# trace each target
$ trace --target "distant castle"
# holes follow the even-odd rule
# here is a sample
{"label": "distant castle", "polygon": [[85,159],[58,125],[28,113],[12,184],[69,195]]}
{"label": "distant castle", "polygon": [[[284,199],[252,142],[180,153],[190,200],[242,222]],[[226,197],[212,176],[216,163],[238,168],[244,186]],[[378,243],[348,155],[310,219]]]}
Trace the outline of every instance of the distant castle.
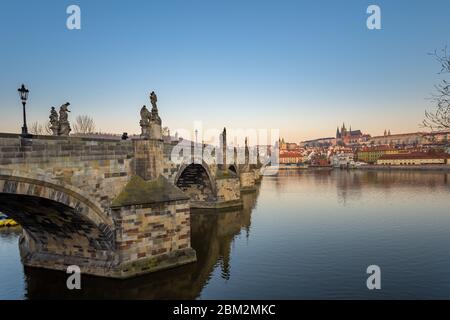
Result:
{"label": "distant castle", "polygon": [[350,129],[348,131],[345,125],[345,123],[344,122],[340,130],[339,131],[339,127],[337,127],[336,136],[336,144],[346,144],[357,143],[361,141],[365,136],[361,131],[362,130],[352,130],[350,125]]}

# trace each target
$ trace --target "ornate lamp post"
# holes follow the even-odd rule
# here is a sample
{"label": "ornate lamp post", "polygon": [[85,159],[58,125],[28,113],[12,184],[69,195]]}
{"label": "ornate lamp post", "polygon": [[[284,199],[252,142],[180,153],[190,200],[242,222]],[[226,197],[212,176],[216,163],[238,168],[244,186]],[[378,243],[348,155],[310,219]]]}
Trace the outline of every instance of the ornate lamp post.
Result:
{"label": "ornate lamp post", "polygon": [[28,137],[30,136],[28,132],[26,121],[26,108],[25,110],[26,103],[28,96],[29,90],[25,88],[24,84],[22,84],[22,85],[18,90],[23,107],[23,121],[22,132],[21,136],[24,137]]}

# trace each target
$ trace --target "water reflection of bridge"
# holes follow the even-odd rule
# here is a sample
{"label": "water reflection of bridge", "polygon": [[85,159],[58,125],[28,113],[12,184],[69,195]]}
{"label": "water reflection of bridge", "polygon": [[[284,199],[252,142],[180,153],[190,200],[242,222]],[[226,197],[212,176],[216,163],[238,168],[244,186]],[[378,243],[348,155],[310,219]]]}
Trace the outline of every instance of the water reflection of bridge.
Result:
{"label": "water reflection of bridge", "polygon": [[86,276],[82,277],[82,290],[67,291],[65,283],[67,279],[66,274],[49,270],[25,267],[25,277],[27,291],[26,297],[30,299],[63,298],[84,298],[139,299],[194,299],[199,297],[202,290],[209,281],[213,272],[218,265],[221,269],[221,276],[226,279],[233,277],[229,266],[229,262],[233,240],[243,231],[248,237],[250,229],[252,210],[255,206],[259,192],[259,188],[256,193],[242,194],[243,208],[238,210],[211,214],[205,213],[191,214],[192,246],[197,252],[197,263],[186,265],[181,267],[122,281],[113,279]]}

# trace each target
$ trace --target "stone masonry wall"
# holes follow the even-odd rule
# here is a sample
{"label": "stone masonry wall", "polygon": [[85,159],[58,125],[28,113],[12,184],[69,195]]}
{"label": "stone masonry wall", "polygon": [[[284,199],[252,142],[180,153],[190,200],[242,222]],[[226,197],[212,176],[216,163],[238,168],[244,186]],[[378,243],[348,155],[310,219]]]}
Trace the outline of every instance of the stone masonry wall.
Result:
{"label": "stone masonry wall", "polygon": [[255,175],[254,171],[250,171],[248,172],[241,172],[240,176],[240,180],[241,186],[242,191],[247,191],[254,190],[255,188]]}
{"label": "stone masonry wall", "polygon": [[239,178],[234,177],[232,178],[227,178],[217,179],[216,182],[217,198],[218,202],[239,201],[240,201],[240,183]]}
{"label": "stone masonry wall", "polygon": [[135,162],[134,165],[134,170],[136,174],[146,180],[158,178],[159,175],[163,173],[163,165],[164,161],[163,154],[163,144],[162,140],[133,140]]}
{"label": "stone masonry wall", "polygon": [[171,267],[196,260],[195,251],[191,248],[190,212],[188,199],[179,201],[165,202],[142,205],[125,206],[111,209],[116,226],[116,240],[121,268],[120,273],[121,277],[154,271],[167,267]]}

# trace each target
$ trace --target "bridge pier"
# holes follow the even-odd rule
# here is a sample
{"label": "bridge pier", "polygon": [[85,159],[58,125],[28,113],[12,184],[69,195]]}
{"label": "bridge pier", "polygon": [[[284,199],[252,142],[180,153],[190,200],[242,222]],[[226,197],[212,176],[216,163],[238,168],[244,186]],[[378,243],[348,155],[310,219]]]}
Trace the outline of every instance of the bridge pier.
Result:
{"label": "bridge pier", "polygon": [[[256,184],[259,179],[258,174],[259,170],[255,170],[254,166],[250,164],[250,149],[248,145],[248,140],[246,137],[245,142],[245,163],[241,168],[239,177],[240,177],[241,188],[241,192],[245,193],[248,192],[252,192],[256,191]],[[259,159],[259,150],[257,150],[257,163]]]}
{"label": "bridge pier", "polygon": [[[19,249],[21,260],[24,265],[29,267],[49,269],[61,271],[66,271],[68,266],[75,265],[79,267],[82,273],[96,276],[109,277],[117,262],[115,258],[115,252],[112,250],[95,251],[90,251],[91,256],[84,256],[76,252],[76,249],[72,253],[62,252],[54,244],[38,242],[28,233],[26,229],[23,229],[23,233],[19,239]],[[72,245],[74,248],[82,248],[81,243],[74,242]]]}
{"label": "bridge pier", "polygon": [[196,253],[191,247],[190,214],[189,198],[163,177],[149,181],[145,181],[138,176],[134,176],[122,192],[113,202],[111,206],[111,211],[116,227],[116,246],[118,258],[120,263],[113,272],[112,277],[125,278],[172,267],[196,261]]}
{"label": "bridge pier", "polygon": [[261,172],[261,169],[259,168],[257,168],[253,170],[254,172],[254,178],[255,184],[260,184],[262,180],[263,176]]}
{"label": "bridge pier", "polygon": [[252,192],[256,191],[255,180],[255,173],[252,169],[251,171],[243,172],[241,172],[240,177],[241,188],[241,192],[245,193],[246,192]]}
{"label": "bridge pier", "polygon": [[216,173],[215,180],[215,189],[216,195],[213,201],[209,202],[201,202],[191,201],[191,207],[195,209],[221,209],[219,210],[242,208],[242,201],[240,195],[240,182],[238,177],[231,173],[227,171],[228,172],[220,172]]}
{"label": "bridge pier", "polygon": [[[159,134],[153,134],[133,141],[134,154],[132,175],[128,183],[110,205],[110,212],[115,224],[117,257],[119,263],[112,272],[111,277],[125,278],[169,268],[196,261],[196,254],[190,243],[190,208],[189,197],[162,175],[164,167],[164,143]],[[156,133],[160,132],[159,124],[157,130],[150,125],[151,132]]]}

